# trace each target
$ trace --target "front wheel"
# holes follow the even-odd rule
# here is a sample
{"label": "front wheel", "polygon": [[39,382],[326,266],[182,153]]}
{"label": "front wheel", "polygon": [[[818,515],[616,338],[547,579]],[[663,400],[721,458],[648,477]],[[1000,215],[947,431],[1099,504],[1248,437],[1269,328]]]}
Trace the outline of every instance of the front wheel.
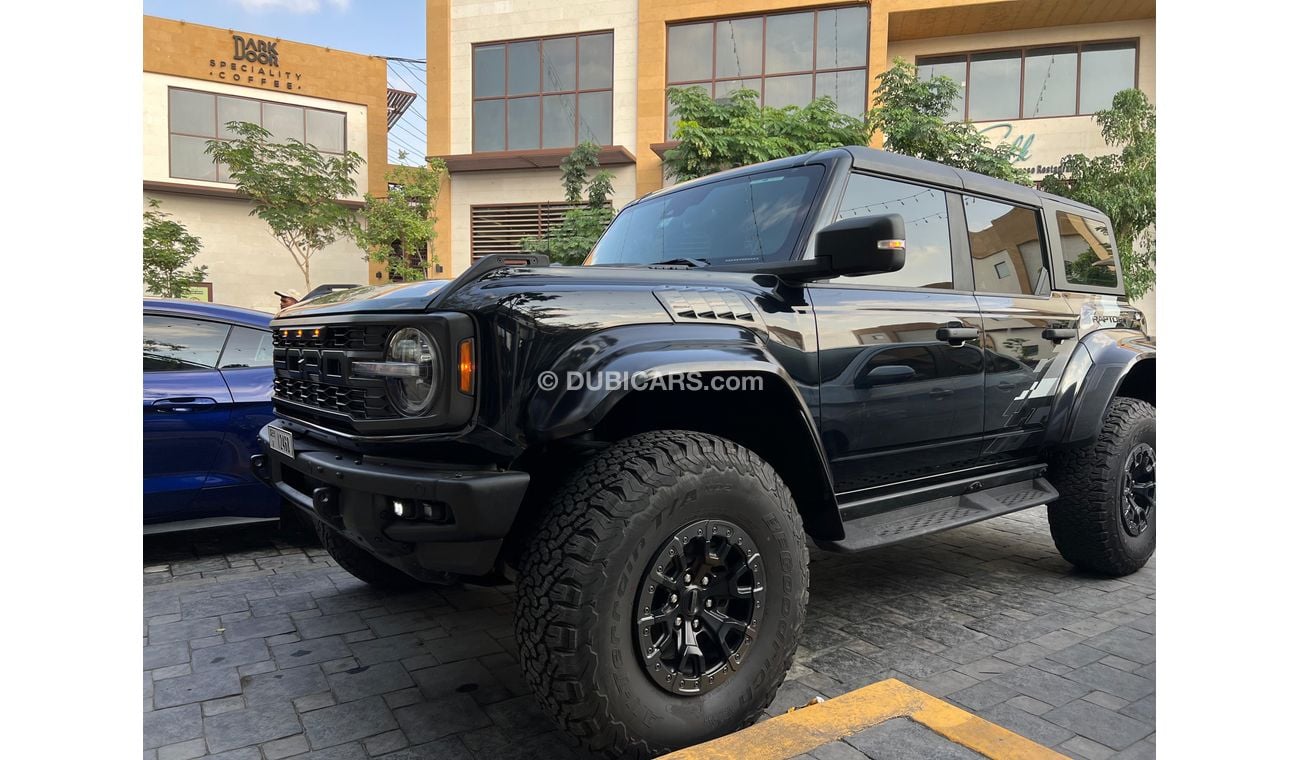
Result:
{"label": "front wheel", "polygon": [[1101,431],[1092,445],[1062,453],[1051,466],[1050,479],[1059,489],[1062,497],[1048,506],[1049,524],[1054,541],[1063,558],[1082,569],[1113,576],[1128,575],[1143,567],[1155,549],[1156,516],[1155,459],[1156,435],[1155,407],[1142,400],[1118,396],[1110,402]]}
{"label": "front wheel", "polygon": [[750,724],[771,701],[793,659],[807,599],[808,556],[800,517],[787,487],[768,464],[751,451],[723,438],[687,431],[659,431],[622,439],[580,468],[559,492],[520,561],[515,627],[525,676],[543,707],[590,750],[610,756],[646,757],[720,736]]}

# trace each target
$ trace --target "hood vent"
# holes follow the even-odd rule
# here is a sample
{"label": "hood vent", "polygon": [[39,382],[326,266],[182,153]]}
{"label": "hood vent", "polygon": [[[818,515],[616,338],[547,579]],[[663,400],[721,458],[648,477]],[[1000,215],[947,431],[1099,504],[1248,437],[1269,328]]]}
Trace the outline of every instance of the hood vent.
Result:
{"label": "hood vent", "polygon": [[741,294],[727,288],[697,287],[679,287],[658,290],[654,293],[676,322],[717,322],[760,325],[761,321],[751,303]]}

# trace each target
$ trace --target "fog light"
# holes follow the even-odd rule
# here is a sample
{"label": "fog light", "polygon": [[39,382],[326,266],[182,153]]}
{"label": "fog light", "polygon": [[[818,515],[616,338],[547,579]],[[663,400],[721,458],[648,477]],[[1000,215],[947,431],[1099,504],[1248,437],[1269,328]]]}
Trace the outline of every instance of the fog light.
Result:
{"label": "fog light", "polygon": [[393,514],[400,518],[405,516],[405,505],[399,500],[394,499],[392,503]]}

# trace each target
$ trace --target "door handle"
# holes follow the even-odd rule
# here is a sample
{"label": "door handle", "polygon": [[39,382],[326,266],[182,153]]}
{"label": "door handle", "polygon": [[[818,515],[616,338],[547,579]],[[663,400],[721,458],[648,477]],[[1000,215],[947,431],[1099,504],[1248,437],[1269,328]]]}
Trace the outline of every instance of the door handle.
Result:
{"label": "door handle", "polygon": [[1043,330],[1042,334],[1042,338],[1057,343],[1077,337],[1077,329],[1048,328]]}
{"label": "door handle", "polygon": [[965,327],[943,327],[936,330],[936,338],[941,341],[946,341],[952,345],[959,345],[965,341],[978,338],[978,329]]}
{"label": "door handle", "polygon": [[1009,391],[1019,387],[1015,384],[1010,382],[1005,381],[1001,381],[996,384],[996,387],[1000,390],[1005,391]]}
{"label": "door handle", "polygon": [[151,406],[163,412],[185,413],[195,411],[197,407],[212,406],[217,404],[216,399],[209,397],[173,397],[155,400]]}
{"label": "door handle", "polygon": [[933,398],[944,398],[953,395],[954,391],[950,389],[939,388],[935,388],[929,391],[929,395]]}

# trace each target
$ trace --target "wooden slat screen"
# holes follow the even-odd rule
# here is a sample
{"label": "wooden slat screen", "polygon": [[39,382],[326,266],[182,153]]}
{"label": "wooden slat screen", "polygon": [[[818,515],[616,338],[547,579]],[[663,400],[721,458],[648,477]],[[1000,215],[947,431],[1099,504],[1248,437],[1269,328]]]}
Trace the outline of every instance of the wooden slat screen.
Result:
{"label": "wooden slat screen", "polygon": [[555,203],[541,203],[471,206],[471,255],[474,260],[493,254],[514,254],[522,252],[518,242],[523,238],[544,235],[551,226],[560,224],[568,210],[583,204]]}

